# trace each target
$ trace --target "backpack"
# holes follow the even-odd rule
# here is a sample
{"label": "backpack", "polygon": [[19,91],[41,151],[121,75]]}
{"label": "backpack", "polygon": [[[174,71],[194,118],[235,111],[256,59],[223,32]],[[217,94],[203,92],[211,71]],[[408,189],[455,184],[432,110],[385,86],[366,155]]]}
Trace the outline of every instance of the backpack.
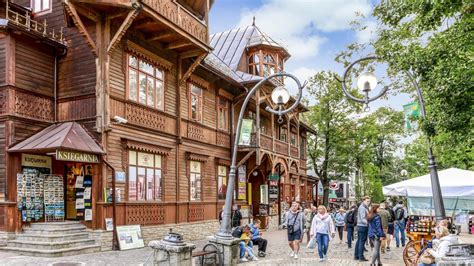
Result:
{"label": "backpack", "polygon": [[393,223],[395,219],[395,213],[392,208],[390,208],[388,209],[389,215],[388,223],[389,221],[389,223]]}
{"label": "backpack", "polygon": [[346,221],[347,219],[346,223],[349,224],[354,224],[354,211],[352,210],[348,212],[346,216]]}
{"label": "backpack", "polygon": [[397,221],[403,220],[404,218],[404,209],[402,208],[397,208],[395,212],[395,217]]}
{"label": "backpack", "polygon": [[232,236],[236,238],[240,238],[243,232],[243,228],[239,226],[240,227],[236,227],[232,232]]}

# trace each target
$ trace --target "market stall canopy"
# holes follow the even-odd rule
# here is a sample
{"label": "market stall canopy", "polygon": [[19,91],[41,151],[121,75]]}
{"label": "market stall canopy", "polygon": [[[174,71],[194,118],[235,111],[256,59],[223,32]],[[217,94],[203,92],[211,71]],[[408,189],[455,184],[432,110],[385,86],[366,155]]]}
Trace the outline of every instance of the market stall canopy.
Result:
{"label": "market stall canopy", "polygon": [[67,122],[63,123],[54,124],[48,127],[15,145],[8,149],[9,152],[24,152],[39,153],[54,152],[58,150],[78,151],[83,152],[97,154],[104,154],[103,150],[99,145],[83,126],[75,122]]}
{"label": "market stall canopy", "polygon": [[[449,168],[449,169],[438,171],[438,174],[443,197],[474,197],[474,171],[464,170],[456,168]],[[389,185],[383,187],[383,194],[386,196],[395,196],[418,197],[432,197],[432,193],[430,175],[428,174],[397,183]]]}

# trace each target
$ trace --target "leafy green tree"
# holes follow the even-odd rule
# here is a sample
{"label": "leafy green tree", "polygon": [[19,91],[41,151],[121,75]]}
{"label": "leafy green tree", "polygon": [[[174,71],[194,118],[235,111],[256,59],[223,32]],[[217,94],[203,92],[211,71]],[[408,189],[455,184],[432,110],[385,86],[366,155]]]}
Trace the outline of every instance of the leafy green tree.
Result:
{"label": "leafy green tree", "polygon": [[358,105],[346,100],[340,87],[340,83],[334,77],[334,73],[323,71],[315,74],[310,80],[307,87],[311,102],[316,104],[309,107],[310,111],[303,117],[304,121],[313,127],[318,132],[317,136],[310,138],[308,142],[308,153],[310,161],[310,165],[322,183],[324,188],[323,203],[328,205],[329,187],[329,183],[330,179],[341,180],[347,179],[348,175],[352,173],[351,157],[350,152],[352,137],[350,131],[355,126],[350,116],[358,110]]}

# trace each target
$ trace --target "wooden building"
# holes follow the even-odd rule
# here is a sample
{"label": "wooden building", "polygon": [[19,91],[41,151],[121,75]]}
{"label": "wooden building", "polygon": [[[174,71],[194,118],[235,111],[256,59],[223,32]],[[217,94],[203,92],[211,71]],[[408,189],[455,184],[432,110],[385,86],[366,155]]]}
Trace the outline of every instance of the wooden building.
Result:
{"label": "wooden building", "polygon": [[[145,240],[160,238],[170,226],[185,234],[186,239],[200,238],[216,231],[218,214],[224,202],[231,148],[240,105],[248,89],[265,75],[283,70],[284,63],[289,57],[288,51],[254,26],[213,35],[209,39],[208,16],[212,0],[100,0],[2,0],[0,6],[0,231],[20,232],[24,226],[37,221],[50,221],[46,209],[38,211],[29,205],[28,181],[42,175],[42,182],[62,182],[63,207],[54,212],[53,219],[79,220],[90,229],[106,229],[106,218],[112,218],[111,187],[115,178],[117,225],[141,224]],[[277,123],[275,117],[264,111],[265,106],[273,106],[269,98],[272,88],[283,81],[277,80],[267,83],[255,97],[246,115],[255,121],[251,141],[239,147],[239,166],[245,166],[236,185],[235,201],[247,212],[262,216],[270,224],[278,223],[279,203],[287,197],[305,201],[312,200],[314,181],[306,176],[306,138],[313,130],[299,121],[300,113],[308,110],[303,106],[285,117],[282,124]],[[271,200],[265,199],[261,193],[267,193]],[[98,238],[108,239],[105,232]],[[111,166],[116,174],[112,177]]]}

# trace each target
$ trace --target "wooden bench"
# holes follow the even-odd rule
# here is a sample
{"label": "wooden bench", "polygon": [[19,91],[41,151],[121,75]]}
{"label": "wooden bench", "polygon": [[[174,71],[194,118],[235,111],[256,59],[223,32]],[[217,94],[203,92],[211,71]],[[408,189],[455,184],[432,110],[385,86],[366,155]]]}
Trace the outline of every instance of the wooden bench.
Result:
{"label": "wooden bench", "polygon": [[202,251],[198,251],[192,252],[192,256],[193,258],[198,257],[200,257],[200,265],[204,265],[204,260],[205,256],[213,254],[216,254],[217,257],[217,252],[215,250],[211,251],[207,251],[203,250]]}

